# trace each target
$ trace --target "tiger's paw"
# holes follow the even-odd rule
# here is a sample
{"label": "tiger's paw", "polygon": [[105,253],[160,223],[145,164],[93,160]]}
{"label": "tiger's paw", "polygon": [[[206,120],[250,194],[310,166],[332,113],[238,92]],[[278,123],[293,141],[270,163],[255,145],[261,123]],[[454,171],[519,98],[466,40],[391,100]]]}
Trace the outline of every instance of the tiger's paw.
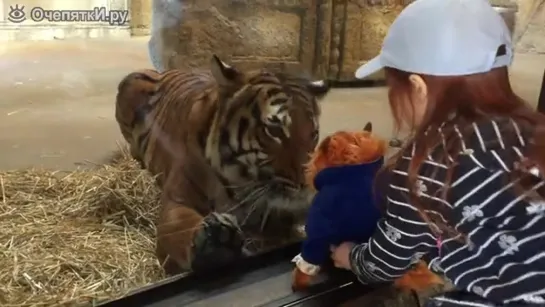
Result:
{"label": "tiger's paw", "polygon": [[194,271],[201,270],[208,270],[214,267],[221,266],[229,263],[241,258],[244,241],[242,233],[236,219],[233,215],[222,213],[210,213],[203,221],[200,229],[196,231],[193,243],[193,255],[192,268]]}

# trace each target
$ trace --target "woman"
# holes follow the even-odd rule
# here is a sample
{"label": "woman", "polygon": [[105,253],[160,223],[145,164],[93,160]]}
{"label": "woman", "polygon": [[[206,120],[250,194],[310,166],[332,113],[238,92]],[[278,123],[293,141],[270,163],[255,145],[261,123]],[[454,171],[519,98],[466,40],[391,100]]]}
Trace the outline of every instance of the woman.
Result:
{"label": "woman", "polygon": [[378,225],[378,229],[367,244],[358,245],[348,242],[332,248],[332,258],[337,266],[352,270],[363,283],[390,281],[401,275],[422,256],[431,257],[430,267],[452,281],[457,290],[431,298],[427,306],[545,306],[545,179],[545,116],[536,112],[512,91],[509,81],[507,67],[512,62],[512,45],[509,32],[503,20],[486,0],[418,0],[405,8],[392,25],[378,57],[358,69],[355,76],[362,78],[385,67],[391,109],[398,127],[405,126],[413,131],[411,138],[392,164],[392,176],[387,193],[387,213]]}

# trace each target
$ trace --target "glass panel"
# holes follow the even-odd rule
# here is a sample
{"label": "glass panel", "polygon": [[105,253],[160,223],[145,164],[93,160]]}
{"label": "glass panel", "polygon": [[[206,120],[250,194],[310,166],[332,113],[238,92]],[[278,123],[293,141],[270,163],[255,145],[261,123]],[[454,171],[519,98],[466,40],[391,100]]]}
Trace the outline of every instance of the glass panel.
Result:
{"label": "glass panel", "polygon": [[[0,95],[0,306],[72,304],[110,300],[166,281],[197,268],[204,269],[291,246],[305,239],[304,225],[315,193],[313,182],[318,171],[306,166],[319,141],[339,130],[360,131],[369,120],[376,135],[389,141],[395,135],[385,87],[358,89],[343,87],[354,83],[354,69],[377,52],[391,22],[409,1],[335,0],[183,0],[0,0]],[[530,102],[536,101],[538,86],[532,82],[542,77],[544,56],[516,54],[522,59],[513,66],[514,86]],[[263,303],[284,297],[291,289],[291,260],[297,253],[290,249],[280,274],[254,283],[263,289],[247,297]],[[215,297],[217,303],[244,295],[244,288]],[[185,73],[163,75],[154,70],[177,69]],[[322,79],[340,87],[326,92]],[[372,86],[384,84],[383,74],[372,80]],[[542,29],[529,22],[528,32]],[[390,147],[401,147],[402,141],[396,139]],[[541,41],[533,45],[542,54]],[[501,11],[512,19],[513,11]],[[153,7],[163,14],[152,14]]]}

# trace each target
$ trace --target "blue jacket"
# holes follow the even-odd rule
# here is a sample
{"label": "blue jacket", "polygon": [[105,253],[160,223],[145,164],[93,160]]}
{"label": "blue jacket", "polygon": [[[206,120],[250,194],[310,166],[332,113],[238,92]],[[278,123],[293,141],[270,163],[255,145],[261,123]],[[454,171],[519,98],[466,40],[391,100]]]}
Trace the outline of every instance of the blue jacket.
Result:
{"label": "blue jacket", "polygon": [[330,245],[337,245],[346,241],[358,243],[367,242],[374,232],[381,214],[378,204],[380,196],[375,193],[373,181],[376,174],[383,163],[383,158],[374,162],[363,164],[342,166],[327,168],[319,172],[313,181],[317,191],[307,217],[306,228],[307,239],[303,242],[301,256],[306,262],[316,265],[322,265],[330,256]]}

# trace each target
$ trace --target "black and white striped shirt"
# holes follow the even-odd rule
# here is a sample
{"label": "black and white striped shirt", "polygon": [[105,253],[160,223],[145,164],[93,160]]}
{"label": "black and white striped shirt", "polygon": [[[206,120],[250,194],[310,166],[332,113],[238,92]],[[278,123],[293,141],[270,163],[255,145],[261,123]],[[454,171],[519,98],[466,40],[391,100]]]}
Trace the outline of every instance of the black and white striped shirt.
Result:
{"label": "black and white striped shirt", "polygon": [[[545,181],[543,175],[535,168],[530,169],[532,190],[514,190],[519,180],[509,175],[522,158],[530,136],[520,130],[520,126],[509,118],[474,123],[468,131],[460,132],[459,127],[455,127],[462,150],[457,160],[446,202],[436,191],[445,185],[447,166],[433,158],[435,150],[425,160],[420,170],[417,183],[418,197],[429,204],[446,207],[444,211],[426,210],[429,216],[434,215],[452,226],[465,237],[438,238],[419,214],[416,208],[409,203],[407,184],[407,171],[415,149],[414,145],[405,153],[391,175],[390,185],[386,193],[387,205],[386,216],[378,223],[378,229],[368,243],[354,247],[350,256],[353,270],[363,283],[391,281],[402,275],[423,256],[430,260],[429,265],[433,271],[441,273],[455,285],[457,291],[430,298],[429,306],[545,306],[545,202],[531,200],[527,196],[536,191],[545,196]],[[507,137],[507,131],[514,137]]]}

